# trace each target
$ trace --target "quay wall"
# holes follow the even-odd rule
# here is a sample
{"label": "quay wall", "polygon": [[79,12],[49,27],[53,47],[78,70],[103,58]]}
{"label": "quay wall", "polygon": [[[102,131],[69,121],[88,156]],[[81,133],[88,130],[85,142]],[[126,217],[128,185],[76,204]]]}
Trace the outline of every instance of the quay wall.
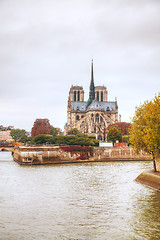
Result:
{"label": "quay wall", "polygon": [[138,154],[136,154],[134,150],[130,147],[96,147],[92,148],[91,147],[92,151],[88,151],[86,149],[84,155],[80,150],[74,151],[68,151],[67,147],[61,147],[57,146],[49,147],[45,146],[37,147],[33,147],[19,146],[14,148],[14,161],[19,162],[17,163],[26,165],[45,164],[68,163],[88,162],[117,161],[137,161],[152,160],[150,155],[142,151]]}
{"label": "quay wall", "polygon": [[156,190],[160,191],[160,173],[159,171],[155,172],[154,170],[147,170],[149,171],[144,171],[134,180],[136,181],[147,186]]}

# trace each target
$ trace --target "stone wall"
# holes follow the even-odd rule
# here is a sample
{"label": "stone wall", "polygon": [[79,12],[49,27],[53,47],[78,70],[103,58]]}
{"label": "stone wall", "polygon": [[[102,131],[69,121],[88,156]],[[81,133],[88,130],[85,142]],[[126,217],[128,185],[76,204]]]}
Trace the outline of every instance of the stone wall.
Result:
{"label": "stone wall", "polygon": [[63,163],[82,162],[108,161],[128,161],[151,160],[151,156],[141,151],[140,154],[137,155],[132,148],[128,147],[119,147],[113,148],[99,147],[93,148],[92,153],[89,150],[86,156],[84,153],[82,156],[82,151],[74,151],[70,152],[64,150],[65,148],[57,146],[51,147],[29,147],[19,146],[14,149],[14,161],[18,162],[20,164],[30,165],[39,164]]}
{"label": "stone wall", "polygon": [[136,154],[134,150],[130,147],[96,147],[98,148],[94,148],[94,159],[105,160],[105,159],[108,160],[147,160],[151,159],[151,156],[148,154],[142,151],[141,150],[139,154]]}

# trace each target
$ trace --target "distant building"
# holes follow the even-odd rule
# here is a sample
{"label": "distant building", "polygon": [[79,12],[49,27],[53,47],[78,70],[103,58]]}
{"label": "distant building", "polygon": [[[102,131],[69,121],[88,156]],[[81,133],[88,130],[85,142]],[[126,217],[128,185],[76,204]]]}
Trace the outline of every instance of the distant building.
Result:
{"label": "distant building", "polygon": [[0,125],[0,141],[13,141],[13,139],[10,135],[11,130],[15,128],[12,126],[5,127],[2,125]]}
{"label": "distant building", "polygon": [[92,60],[91,71],[91,79],[89,91],[89,97],[88,101],[84,101],[84,91],[82,86],[74,86],[72,85],[69,92],[67,112],[67,124],[65,127],[65,133],[74,128],[76,128],[82,133],[88,134],[95,135],[97,139],[104,140],[104,136],[106,132],[106,128],[111,124],[118,122],[118,108],[117,99],[114,101],[108,101],[108,92],[106,86],[95,86],[94,83],[93,62]]}
{"label": "distant building", "polygon": [[14,126],[9,126],[5,127],[2,125],[0,125],[0,131],[6,131],[14,129]]}

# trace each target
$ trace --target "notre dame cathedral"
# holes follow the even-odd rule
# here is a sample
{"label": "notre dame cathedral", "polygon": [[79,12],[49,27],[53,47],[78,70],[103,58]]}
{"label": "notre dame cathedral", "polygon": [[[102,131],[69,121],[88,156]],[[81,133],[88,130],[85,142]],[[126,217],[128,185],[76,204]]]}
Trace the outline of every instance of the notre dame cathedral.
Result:
{"label": "notre dame cathedral", "polygon": [[69,93],[68,101],[67,116],[67,123],[65,129],[66,134],[70,129],[76,128],[82,133],[91,135],[95,135],[97,139],[104,140],[107,127],[111,124],[118,122],[118,110],[117,99],[114,101],[108,101],[108,92],[106,86],[95,86],[94,84],[93,61],[92,59],[91,72],[91,79],[89,91],[89,99],[86,101],[84,101],[84,91],[82,86],[71,86]]}

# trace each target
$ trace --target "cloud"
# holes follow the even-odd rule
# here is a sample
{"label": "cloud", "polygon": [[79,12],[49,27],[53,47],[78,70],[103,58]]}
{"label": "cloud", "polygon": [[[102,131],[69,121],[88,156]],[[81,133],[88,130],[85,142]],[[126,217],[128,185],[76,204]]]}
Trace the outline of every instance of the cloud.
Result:
{"label": "cloud", "polygon": [[94,60],[95,85],[106,85],[109,92],[109,99],[113,101],[116,96],[119,102],[119,112],[122,113],[122,119],[128,121],[131,114],[134,110],[134,107],[148,98],[153,98],[155,93],[159,90],[160,64],[160,2],[157,0],[121,0],[117,1],[109,0],[85,0],[35,1],[12,0],[4,1],[0,1],[0,20],[2,24],[0,26],[0,74],[1,78],[0,99],[1,106],[0,111],[0,118],[4,125],[12,125],[8,122],[12,121],[16,127],[26,126],[27,130],[30,130],[36,117],[44,116],[52,120],[56,126],[62,127],[66,121],[67,103],[69,89],[72,84],[84,86],[86,100],[88,97],[88,92],[90,77],[90,63],[92,56]]}

